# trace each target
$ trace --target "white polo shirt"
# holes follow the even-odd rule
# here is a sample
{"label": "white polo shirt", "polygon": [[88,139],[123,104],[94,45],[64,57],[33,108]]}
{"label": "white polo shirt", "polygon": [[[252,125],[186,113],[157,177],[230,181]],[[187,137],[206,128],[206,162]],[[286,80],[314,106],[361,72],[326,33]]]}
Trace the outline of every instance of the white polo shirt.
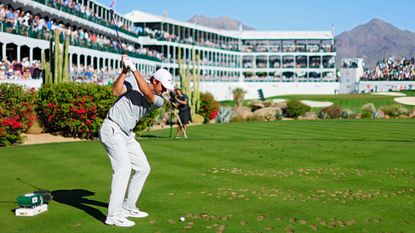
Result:
{"label": "white polo shirt", "polygon": [[163,106],[164,102],[163,98],[157,95],[156,96],[156,102],[153,104],[149,103],[145,96],[139,91],[138,85],[133,75],[126,78],[124,85],[127,87],[127,92],[120,96],[118,98],[113,106],[109,111],[107,115],[107,118],[114,122],[126,133],[131,132],[140,120],[140,119],[154,110]]}

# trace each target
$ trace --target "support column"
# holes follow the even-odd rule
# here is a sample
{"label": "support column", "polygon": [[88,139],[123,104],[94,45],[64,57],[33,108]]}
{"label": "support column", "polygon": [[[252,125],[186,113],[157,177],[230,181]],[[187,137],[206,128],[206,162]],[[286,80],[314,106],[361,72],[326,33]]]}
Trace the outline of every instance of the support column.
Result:
{"label": "support column", "polygon": [[21,62],[21,53],[20,55],[21,50],[21,46],[19,45],[17,45],[17,61]]}
{"label": "support column", "polygon": [[167,58],[169,63],[173,63],[171,61],[172,56],[170,54],[170,45],[167,45]]}
{"label": "support column", "polygon": [[29,47],[29,61],[31,65],[33,61],[33,48],[31,47]]}
{"label": "support column", "polygon": [[177,49],[174,45],[173,48],[173,59],[177,59],[176,55],[176,51]]}
{"label": "support column", "polygon": [[77,68],[81,67],[80,66],[80,55],[77,55]]}
{"label": "support column", "polygon": [[270,65],[269,61],[270,57],[268,54],[266,57],[267,61],[266,65],[267,69],[269,69],[269,65]]}
{"label": "support column", "polygon": [[6,54],[6,43],[3,43],[2,46],[2,57],[3,61],[5,59],[7,59]]}
{"label": "support column", "polygon": [[74,54],[72,52],[69,56],[69,69],[72,70],[73,64],[72,63]]}

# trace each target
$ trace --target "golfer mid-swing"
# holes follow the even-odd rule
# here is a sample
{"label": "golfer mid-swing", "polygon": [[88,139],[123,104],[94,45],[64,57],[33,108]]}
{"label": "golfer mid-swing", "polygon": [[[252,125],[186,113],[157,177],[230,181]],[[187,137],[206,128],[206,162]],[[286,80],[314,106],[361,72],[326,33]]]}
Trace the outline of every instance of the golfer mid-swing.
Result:
{"label": "golfer mid-swing", "polygon": [[[100,130],[100,139],[110,159],[113,171],[110,197],[107,217],[105,223],[111,225],[126,227],[135,226],[134,222],[127,219],[126,217],[147,217],[148,213],[140,211],[135,205],[139,197],[147,177],[150,171],[150,167],[146,157],[140,145],[135,139],[135,135],[132,131],[141,118],[155,109],[161,107],[164,102],[161,96],[167,89],[174,89],[171,82],[172,78],[171,74],[165,69],[159,69],[150,77],[150,83],[146,82],[138,71],[133,63],[125,54],[122,58],[124,67],[123,70],[113,85],[113,92],[118,98],[113,106],[109,111],[104,121]],[[126,77],[130,69],[134,77]],[[132,170],[134,170],[134,174],[130,175]]]}

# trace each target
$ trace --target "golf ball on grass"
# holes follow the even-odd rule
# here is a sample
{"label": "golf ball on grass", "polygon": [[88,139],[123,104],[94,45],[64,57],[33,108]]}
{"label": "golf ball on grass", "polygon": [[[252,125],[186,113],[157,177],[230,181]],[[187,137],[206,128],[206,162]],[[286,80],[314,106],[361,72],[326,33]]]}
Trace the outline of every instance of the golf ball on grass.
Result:
{"label": "golf ball on grass", "polygon": [[183,216],[179,218],[179,221],[183,222],[184,220],[185,222],[185,218]]}

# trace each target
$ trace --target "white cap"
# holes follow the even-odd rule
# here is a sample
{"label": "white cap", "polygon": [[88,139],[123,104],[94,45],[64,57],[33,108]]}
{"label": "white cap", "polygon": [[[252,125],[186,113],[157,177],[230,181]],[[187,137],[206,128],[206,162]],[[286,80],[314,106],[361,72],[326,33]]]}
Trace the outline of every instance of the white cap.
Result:
{"label": "white cap", "polygon": [[173,84],[172,83],[172,75],[165,69],[160,69],[156,71],[152,76],[153,77],[157,80],[161,82],[164,87],[165,88],[169,90],[173,90],[174,88]]}

